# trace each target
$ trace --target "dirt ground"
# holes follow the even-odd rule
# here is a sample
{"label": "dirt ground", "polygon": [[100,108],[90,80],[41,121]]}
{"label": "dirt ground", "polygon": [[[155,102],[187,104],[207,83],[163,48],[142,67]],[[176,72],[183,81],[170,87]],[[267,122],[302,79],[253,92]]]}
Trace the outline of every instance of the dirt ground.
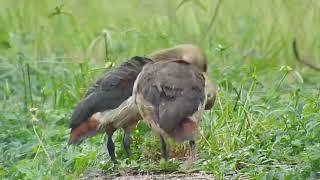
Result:
{"label": "dirt ground", "polygon": [[[175,180],[213,180],[215,179],[212,175],[203,173],[192,173],[188,174],[182,173],[159,174],[139,174],[131,175],[111,176],[110,176],[102,174],[95,173],[97,174],[92,174],[85,177],[81,178],[81,180],[110,180],[108,179],[117,180],[168,180],[166,179]],[[253,179],[247,176],[243,176],[237,177],[228,176],[223,179],[231,179],[246,180]]]}
{"label": "dirt ground", "polygon": [[195,180],[193,179],[199,180],[203,180],[214,179],[214,177],[209,175],[197,173],[195,174],[151,174],[135,175],[131,175],[116,177],[98,176],[94,177],[90,177],[87,179],[98,180],[110,179],[119,180],[162,180],[166,179],[183,180]]}

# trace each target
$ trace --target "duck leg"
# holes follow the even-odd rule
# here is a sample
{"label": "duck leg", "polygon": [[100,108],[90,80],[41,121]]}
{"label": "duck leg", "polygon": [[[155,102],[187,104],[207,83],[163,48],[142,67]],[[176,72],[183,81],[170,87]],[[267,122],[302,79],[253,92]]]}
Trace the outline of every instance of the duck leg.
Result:
{"label": "duck leg", "polygon": [[167,162],[168,158],[168,150],[167,145],[165,141],[163,136],[161,135],[160,134],[160,139],[162,154],[163,157]]}
{"label": "duck leg", "polygon": [[114,143],[112,139],[113,131],[112,133],[108,133],[107,148],[107,149],[112,161],[115,163],[116,159],[115,154],[115,147]]}
{"label": "duck leg", "polygon": [[124,134],[123,141],[123,145],[128,157],[132,156],[131,155],[130,142],[131,144],[130,140],[131,142],[130,132],[125,132]]}
{"label": "duck leg", "polygon": [[194,140],[190,140],[189,143],[191,150],[191,158],[194,159],[195,159],[196,155],[196,145]]}
{"label": "duck leg", "polygon": [[196,157],[196,145],[194,140],[190,140],[189,143],[191,150],[191,154],[190,156],[185,163],[185,167],[188,169],[192,167],[190,166],[192,166],[194,161],[195,161]]}

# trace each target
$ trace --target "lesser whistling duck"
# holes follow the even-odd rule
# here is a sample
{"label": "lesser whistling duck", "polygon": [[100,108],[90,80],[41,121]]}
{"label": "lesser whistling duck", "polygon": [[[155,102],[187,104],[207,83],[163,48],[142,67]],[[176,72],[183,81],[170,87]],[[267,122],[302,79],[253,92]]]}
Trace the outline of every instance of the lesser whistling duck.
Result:
{"label": "lesser whistling duck", "polygon": [[167,160],[168,159],[167,146],[165,141],[165,137],[169,137],[179,142],[189,141],[192,151],[192,157],[195,157],[195,139],[198,126],[198,122],[201,118],[207,102],[206,91],[206,71],[204,64],[192,64],[186,61],[180,60],[174,61],[163,61],[146,64],[138,76],[134,85],[133,94],[140,113],[143,118],[155,132],[160,135],[160,139],[163,158]]}

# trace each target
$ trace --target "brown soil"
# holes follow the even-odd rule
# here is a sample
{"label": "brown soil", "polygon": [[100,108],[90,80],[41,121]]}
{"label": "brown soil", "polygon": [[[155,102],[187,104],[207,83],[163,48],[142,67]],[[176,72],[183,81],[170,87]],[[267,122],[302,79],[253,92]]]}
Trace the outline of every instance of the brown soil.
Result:
{"label": "brown soil", "polygon": [[[82,178],[80,179],[83,180],[133,180],[168,180],[166,179],[173,180],[212,180],[216,179],[212,175],[203,173],[178,173],[158,174],[147,174],[149,173],[141,174],[124,174],[120,176],[115,176],[103,174],[95,173]],[[224,179],[235,179],[233,178],[240,180],[248,180],[252,179],[252,178],[245,175],[242,175],[236,178],[231,176],[224,177]]]}
{"label": "brown soil", "polygon": [[212,176],[207,174],[199,173],[186,174],[180,173],[175,173],[171,174],[149,174],[125,175],[117,177],[112,177],[104,175],[92,175],[81,179],[92,180],[107,180],[111,179],[116,180],[165,180],[169,179],[180,180],[212,180],[215,178]]}

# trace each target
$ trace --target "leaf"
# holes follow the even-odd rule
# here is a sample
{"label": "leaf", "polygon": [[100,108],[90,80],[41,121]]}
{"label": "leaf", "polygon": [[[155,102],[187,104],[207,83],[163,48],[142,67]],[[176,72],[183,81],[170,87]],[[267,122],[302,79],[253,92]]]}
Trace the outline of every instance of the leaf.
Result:
{"label": "leaf", "polygon": [[294,140],[290,143],[294,146],[301,147],[302,145],[302,144],[301,140],[297,139],[295,140]]}
{"label": "leaf", "polygon": [[204,11],[208,12],[207,11],[207,8],[203,3],[201,0],[193,0],[192,3],[194,4]]}
{"label": "leaf", "polygon": [[77,175],[80,175],[83,171],[88,165],[91,161],[95,160],[97,155],[96,151],[92,151],[90,152],[85,155],[80,156],[76,158],[75,163],[75,170]]}
{"label": "leaf", "polygon": [[7,41],[5,40],[0,42],[0,47],[6,49],[7,49],[11,48],[11,44]]}
{"label": "leaf", "polygon": [[12,47],[9,40],[9,36],[6,30],[2,29],[0,29],[0,48],[2,48],[7,49]]}
{"label": "leaf", "polygon": [[0,166],[0,177],[4,177],[5,176],[5,172],[4,168]]}
{"label": "leaf", "polygon": [[176,12],[177,11],[185,4],[191,1],[192,0],[182,0],[178,5],[176,8]]}
{"label": "leaf", "polygon": [[193,1],[189,0],[182,0],[178,5],[176,8],[176,12],[177,11],[184,5],[190,2],[192,2],[192,4],[207,12],[207,7],[200,1],[202,0],[191,0]]}
{"label": "leaf", "polygon": [[295,74],[297,78],[300,83],[304,83],[303,77],[302,76],[298,71],[294,71],[294,75]]}
{"label": "leaf", "polygon": [[24,160],[20,160],[17,165],[17,168],[21,173],[28,174],[30,171],[31,166],[30,168],[31,161],[28,159],[22,159]]}

